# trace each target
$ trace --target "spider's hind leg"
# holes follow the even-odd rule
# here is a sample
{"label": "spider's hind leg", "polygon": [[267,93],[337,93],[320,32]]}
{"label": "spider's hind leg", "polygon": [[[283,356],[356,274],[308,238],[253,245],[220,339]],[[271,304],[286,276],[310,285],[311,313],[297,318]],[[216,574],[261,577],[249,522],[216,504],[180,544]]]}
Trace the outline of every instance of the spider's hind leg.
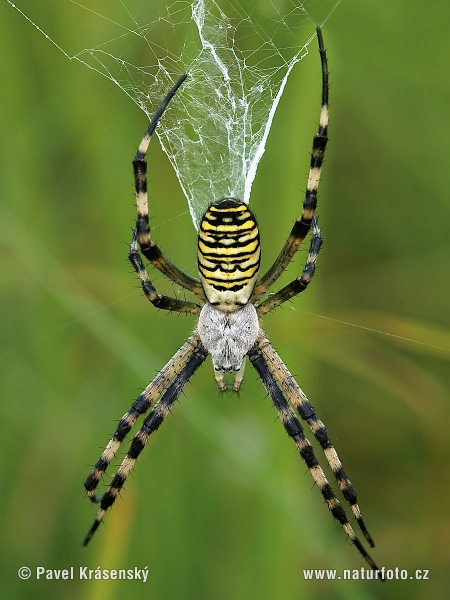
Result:
{"label": "spider's hind leg", "polygon": [[156,308],[183,313],[196,314],[200,314],[201,306],[193,302],[158,294],[152,282],[151,281],[143,263],[138,248],[138,242],[137,231],[134,229],[128,257],[139,278],[144,293],[147,298]]}
{"label": "spider's hind leg", "polygon": [[199,280],[186,274],[171,262],[151,239],[148,206],[147,179],[147,167],[146,156],[150,142],[157,126],[168,105],[186,79],[187,75],[182,75],[165,97],[150,123],[148,128],[141,141],[133,161],[136,197],[137,215],[136,227],[137,233],[137,241],[144,256],[167,277],[178,285],[190,291],[203,300],[205,298],[202,285]]}
{"label": "spider's hind leg", "polygon": [[301,214],[295,223],[280,253],[271,267],[256,283],[252,296],[253,301],[259,300],[268,290],[284,271],[307,235],[313,223],[317,202],[317,193],[321,175],[321,171],[328,139],[328,70],[326,53],[320,28],[316,27],[322,70],[322,92],[321,107],[318,130],[313,139],[309,173],[306,191]]}
{"label": "spider's hind leg", "polygon": [[294,280],[275,293],[270,295],[263,301],[256,306],[258,316],[260,317],[274,309],[281,304],[291,299],[300,293],[306,290],[315,273],[318,256],[323,243],[323,240],[317,217],[314,217],[312,221],[312,235],[310,245],[306,262],[300,277]]}

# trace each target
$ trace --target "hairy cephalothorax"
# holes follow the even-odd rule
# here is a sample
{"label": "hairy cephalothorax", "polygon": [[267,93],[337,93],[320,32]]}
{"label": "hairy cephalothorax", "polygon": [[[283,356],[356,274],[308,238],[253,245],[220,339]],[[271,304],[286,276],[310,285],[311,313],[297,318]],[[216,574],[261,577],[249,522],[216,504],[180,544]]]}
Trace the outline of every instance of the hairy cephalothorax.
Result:
{"label": "hairy cephalothorax", "polygon": [[234,390],[238,390],[242,380],[246,355],[255,344],[259,330],[259,321],[254,304],[247,304],[233,312],[224,312],[210,304],[205,304],[201,311],[198,324],[198,334],[203,345],[212,358],[216,379],[221,390],[226,390],[226,385],[223,379],[223,374],[233,371],[237,371],[233,386]]}
{"label": "hairy cephalothorax", "polygon": [[[146,152],[153,133],[167,106],[188,75],[183,75],[166,96],[146,131],[133,162],[138,216],[130,248],[129,258],[141,282],[142,288],[149,301],[158,308],[198,316],[198,325],[190,337],[144,390],[121,419],[113,436],[85,483],[85,488],[91,501],[101,503],[97,516],[85,539],[88,543],[117,497],[150,435],[157,430],[189,380],[208,355],[212,356],[216,382],[221,390],[228,389],[223,374],[235,371],[232,390],[237,391],[241,384],[247,355],[258,374],[271,399],[286,432],[294,442],[300,454],[329,509],[371,568],[377,570],[376,565],[355,533],[342,506],[327,479],[294,411],[305,421],[321,447],[340,489],[368,543],[373,547],[373,542],[361,516],[356,493],[330,440],[326,429],[305,395],[258,325],[260,317],[305,290],[313,276],[322,238],[315,213],[321,169],[327,141],[328,115],[328,69],[321,31],[317,28],[322,70],[322,100],[318,131],[314,137],[306,192],[300,217],[296,221],[280,253],[268,271],[258,280],[261,254],[258,228],[255,217],[246,204],[234,198],[226,198],[212,203],[203,215],[198,236],[198,259],[199,279],[189,276],[172,264],[151,239],[148,213]],[[145,414],[156,401],[154,407],[145,418],[118,470],[105,493],[97,497],[95,491],[108,466],[137,419]],[[153,285],[141,258],[141,254],[169,279],[195,295],[201,303],[159,295]],[[311,229],[312,233],[307,259],[301,275],[278,291],[263,298],[285,269]]]}

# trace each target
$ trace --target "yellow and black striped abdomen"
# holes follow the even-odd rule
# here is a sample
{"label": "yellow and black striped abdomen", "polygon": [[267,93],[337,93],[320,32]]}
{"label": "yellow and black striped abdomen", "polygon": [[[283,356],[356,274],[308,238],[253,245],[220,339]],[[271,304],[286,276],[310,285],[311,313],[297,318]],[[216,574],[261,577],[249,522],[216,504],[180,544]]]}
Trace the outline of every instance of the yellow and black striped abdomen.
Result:
{"label": "yellow and black striped abdomen", "polygon": [[254,217],[247,205],[235,199],[228,198],[212,204],[205,213],[201,221],[198,239],[198,265],[200,277],[206,295],[209,302],[225,310],[231,311],[247,303],[254,288],[260,265],[260,254],[259,231]]}

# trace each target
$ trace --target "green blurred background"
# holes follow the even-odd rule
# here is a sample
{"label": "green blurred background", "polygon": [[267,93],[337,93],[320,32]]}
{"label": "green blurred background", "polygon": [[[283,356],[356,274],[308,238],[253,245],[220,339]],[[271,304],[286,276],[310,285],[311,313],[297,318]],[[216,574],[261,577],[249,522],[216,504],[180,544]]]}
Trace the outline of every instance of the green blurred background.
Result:
{"label": "green blurred background", "polygon": [[[2,348],[1,559],[3,598],[117,599],[127,592],[153,598],[223,599],[358,598],[393,597],[415,599],[444,597],[450,586],[449,565],[448,457],[450,453],[448,386],[450,336],[448,259],[450,218],[448,152],[450,85],[449,3],[442,0],[425,9],[419,0],[381,1],[343,0],[323,28],[331,72],[330,141],[321,189],[319,213],[325,238],[317,276],[306,294],[264,318],[264,327],[322,418],[360,495],[360,504],[376,543],[373,558],[386,568],[429,569],[429,581],[304,581],[302,569],[360,568],[364,563],[330,515],[250,367],[240,396],[217,394],[210,361],[200,370],[142,457],[121,498],[88,549],[80,545],[96,511],[84,497],[82,482],[132,400],[175,351],[193,328],[194,320],[152,310],[140,292],[125,256],[134,218],[131,160],[146,122],[143,113],[109,81],[67,59],[3,0],[0,4],[0,41],[2,70],[0,211]],[[317,124],[320,81],[318,57],[312,43],[309,56],[295,70],[281,102],[251,196],[260,223],[265,267],[273,260],[298,212],[306,177],[309,148]],[[176,264],[195,275],[195,234],[179,184],[157,143],[150,152],[151,210],[154,237]],[[149,567],[149,582],[20,581],[16,572],[22,565],[55,569],[83,566],[109,568]],[[77,33],[60,2],[35,3],[27,0],[19,6],[37,21],[50,23],[59,43],[76,42]],[[282,283],[299,273],[307,252],[303,248]],[[323,5],[317,0],[306,4],[316,22],[322,20]],[[169,294],[174,288],[155,275],[158,290]],[[149,20],[155,20],[154,3],[148,2]],[[101,14],[103,2],[88,3]]]}

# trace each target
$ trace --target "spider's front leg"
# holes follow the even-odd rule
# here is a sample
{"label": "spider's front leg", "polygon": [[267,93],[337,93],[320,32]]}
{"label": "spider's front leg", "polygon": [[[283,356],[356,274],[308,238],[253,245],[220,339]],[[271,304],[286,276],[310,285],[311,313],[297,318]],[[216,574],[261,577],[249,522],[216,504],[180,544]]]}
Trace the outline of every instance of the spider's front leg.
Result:
{"label": "spider's front leg", "polygon": [[[95,502],[100,502],[100,507],[95,520],[84,541],[84,545],[87,545],[103,520],[107,511],[114,503],[137,459],[147,443],[149,436],[159,428],[180,394],[195,372],[205,359],[207,354],[200,341],[198,336],[195,332],[140,396],[121,420],[118,428],[111,441],[90,475],[85,482],[85,487],[90,498]],[[135,436],[127,453],[106,492],[100,496],[95,496],[94,490],[110,461],[115,454],[121,442],[129,431],[136,418],[148,410],[153,399],[166,389],[154,408],[144,420],[141,428]]]}
{"label": "spider's front leg", "polygon": [[[351,503],[352,507],[357,509],[357,520],[367,538],[373,547],[373,543],[362,521],[359,509],[356,503],[356,493],[352,487],[332,446],[328,439],[324,426],[317,418],[310,404],[305,402],[306,398],[297,385],[293,386],[291,381],[283,375],[283,370],[288,371],[261,330],[255,345],[248,353],[250,360],[257,371],[263,384],[271,398],[286,431],[296,445],[300,455],[307,466],[325,501],[332,515],[340,524],[367,563],[374,571],[378,571],[378,567],[357,536],[349,522],[345,511],[334,492],[317,460],[312,446],[304,434],[303,429],[292,408],[284,396],[283,389],[291,400],[295,394],[300,394],[300,398],[296,402],[300,415],[307,420],[316,437],[320,441],[329,463],[337,477],[345,498]],[[269,360],[274,354],[278,357],[276,361]]]}
{"label": "spider's front leg", "polygon": [[133,426],[138,418],[147,412],[149,408],[186,366],[192,355],[199,345],[199,337],[194,333],[161,370],[152,382],[147,386],[120,420],[115,433],[84,483],[87,494],[93,502],[99,502],[103,496],[96,496],[95,491],[107,468],[117,452],[122,442]]}
{"label": "spider's front leg", "polygon": [[324,426],[323,422],[319,419],[312,405],[278,354],[265,336],[261,334],[258,340],[258,347],[267,369],[273,378],[278,382],[297,411],[300,417],[307,422],[314,436],[321,446],[327,461],[335,476],[337,482],[345,499],[349,504],[356,520],[368,543],[373,547],[374,542],[365,525],[358,503],[357,493],[350,481]]}

